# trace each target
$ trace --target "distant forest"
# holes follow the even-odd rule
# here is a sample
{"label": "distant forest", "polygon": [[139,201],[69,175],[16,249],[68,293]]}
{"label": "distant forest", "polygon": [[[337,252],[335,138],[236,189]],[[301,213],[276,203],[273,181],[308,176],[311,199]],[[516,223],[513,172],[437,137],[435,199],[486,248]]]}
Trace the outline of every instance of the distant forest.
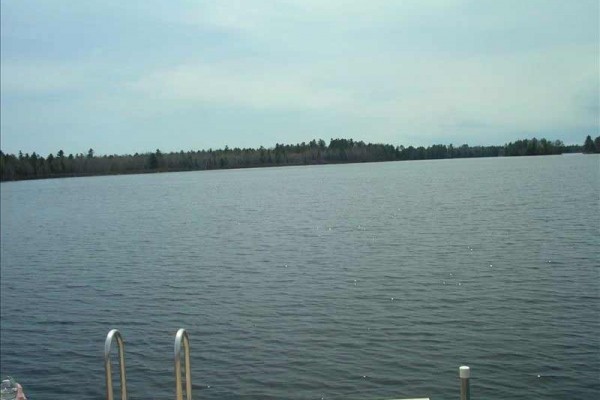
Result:
{"label": "distant forest", "polygon": [[564,145],[560,140],[552,141],[537,138],[520,140],[500,146],[470,146],[466,144],[458,146],[438,144],[429,147],[395,146],[388,144],[376,144],[350,139],[331,139],[328,145],[323,139],[293,145],[277,144],[272,148],[229,148],[163,153],[158,149],[154,152],[129,155],[107,155],[97,156],[92,148],[85,153],[66,155],[62,150],[44,157],[35,153],[13,155],[0,152],[0,177],[1,181],[99,175],[222,169],[298,165],[373,162],[460,158],[546,155],[581,152],[588,153],[600,153],[600,136],[594,140],[588,135],[583,145]]}

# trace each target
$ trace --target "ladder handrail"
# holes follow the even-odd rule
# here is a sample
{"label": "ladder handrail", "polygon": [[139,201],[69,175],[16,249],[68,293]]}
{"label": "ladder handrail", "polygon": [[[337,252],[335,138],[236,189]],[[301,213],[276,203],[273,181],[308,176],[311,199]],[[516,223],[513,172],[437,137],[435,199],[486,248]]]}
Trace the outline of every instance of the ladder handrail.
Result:
{"label": "ladder handrail", "polygon": [[191,388],[192,388],[191,380],[190,359],[190,353],[189,336],[185,329],[182,328],[177,331],[175,339],[174,351],[176,394],[176,400],[183,400],[181,376],[181,351],[183,346],[185,360],[186,400],[192,400]]}
{"label": "ladder handrail", "polygon": [[113,400],[112,368],[110,356],[113,339],[116,337],[119,356],[121,400],[127,400],[126,377],[125,370],[124,347],[124,342],[121,334],[117,329],[113,329],[108,332],[105,342],[104,353],[106,380],[107,400]]}

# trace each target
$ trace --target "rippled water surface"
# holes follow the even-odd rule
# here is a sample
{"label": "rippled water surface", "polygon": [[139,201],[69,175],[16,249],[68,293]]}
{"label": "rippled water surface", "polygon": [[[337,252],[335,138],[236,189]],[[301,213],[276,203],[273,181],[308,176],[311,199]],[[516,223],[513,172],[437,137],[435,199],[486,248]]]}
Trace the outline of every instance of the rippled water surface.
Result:
{"label": "rippled water surface", "polygon": [[119,328],[125,339],[130,399],[173,399],[172,351],[175,329],[185,327],[191,336],[194,397],[205,399],[378,399],[408,397],[458,399],[458,366],[471,365],[473,399],[592,399],[600,394],[600,232],[600,157],[577,155],[528,158],[502,158],[274,168],[82,178],[1,183],[1,373],[12,375],[23,384],[30,399],[99,399],[104,396],[103,343],[108,329]]}

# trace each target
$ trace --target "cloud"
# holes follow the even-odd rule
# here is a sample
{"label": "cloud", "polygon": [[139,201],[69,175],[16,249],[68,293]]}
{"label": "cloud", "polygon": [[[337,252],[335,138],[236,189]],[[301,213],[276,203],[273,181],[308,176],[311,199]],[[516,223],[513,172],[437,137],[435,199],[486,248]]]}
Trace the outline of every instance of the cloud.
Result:
{"label": "cloud", "polygon": [[54,63],[40,62],[35,64],[23,62],[9,62],[2,62],[0,81],[0,86],[3,95],[15,94],[22,95],[34,95],[55,94],[82,88],[86,79],[85,69],[79,65],[75,66],[65,63]]}
{"label": "cloud", "polygon": [[316,85],[309,74],[297,68],[291,68],[283,71],[271,65],[264,65],[254,62],[208,64],[200,62],[152,72],[138,80],[131,85],[132,90],[153,98],[190,102],[240,106],[261,109],[302,109],[343,108],[348,106],[348,101],[343,92]]}
{"label": "cloud", "polygon": [[541,131],[583,123],[594,124],[594,117],[581,103],[581,94],[586,88],[598,86],[598,79],[593,70],[594,52],[590,46],[568,47],[524,54],[464,58],[421,56],[406,60],[401,57],[375,59],[344,63],[336,60],[309,63],[281,69],[280,65],[251,60],[235,63],[205,63],[201,61],[152,72],[131,84],[130,89],[146,97],[183,104],[197,104],[231,105],[275,112],[280,109],[324,111],[340,116],[369,118],[377,130],[391,134],[395,132],[418,131],[431,135],[438,135],[458,129],[479,132],[508,130],[526,132]]}
{"label": "cloud", "polygon": [[351,27],[358,28],[369,25],[374,26],[381,26],[382,22],[395,23],[406,21],[432,13],[444,12],[464,4],[464,0],[430,0],[425,2],[420,0],[404,0],[400,2],[393,0],[378,1],[376,5],[360,0],[333,0],[329,1],[311,0],[283,0],[278,2],[276,7],[271,1],[258,1],[224,0],[219,2],[193,3],[179,12],[175,18],[169,17],[170,21],[199,26],[207,25],[223,29],[242,31],[246,34],[253,34],[260,35],[275,28],[293,25],[301,25],[308,28],[313,28],[319,25],[335,26],[337,28]]}
{"label": "cloud", "polygon": [[173,147],[187,147],[201,131],[210,147],[222,143],[224,131],[231,132],[227,142],[253,144],[253,139],[241,135],[256,131],[273,141],[303,141],[314,135],[346,135],[374,141],[429,144],[433,141],[502,142],[518,137],[559,132],[561,138],[598,128],[599,59],[597,1],[483,2],[466,0],[444,1],[319,1],[313,0],[272,2],[226,0],[218,2],[155,2],[151,8],[144,2],[112,2],[35,8],[19,3],[3,4],[1,60],[2,120],[2,144],[14,149],[31,147],[20,140],[28,136],[33,144],[68,131],[82,136],[81,142],[103,142],[107,131],[163,140],[161,148],[176,136],[164,134],[176,124],[180,142]]}

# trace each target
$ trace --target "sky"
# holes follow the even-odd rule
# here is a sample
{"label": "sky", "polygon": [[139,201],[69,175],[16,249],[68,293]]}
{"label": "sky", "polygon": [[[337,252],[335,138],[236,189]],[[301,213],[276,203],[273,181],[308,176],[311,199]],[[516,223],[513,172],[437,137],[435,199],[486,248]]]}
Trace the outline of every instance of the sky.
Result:
{"label": "sky", "polygon": [[536,137],[581,144],[587,135],[600,135],[600,75],[599,2],[595,0],[378,0],[281,0],[157,1],[1,0],[0,5],[1,62],[0,147],[5,153],[30,152],[46,155],[62,149],[66,153],[86,153],[90,147],[98,154],[131,154],[136,152],[192,150],[229,147],[272,147],[277,143],[297,143],[314,139],[345,138],[398,145],[464,144],[479,145],[504,144],[515,139]]}

